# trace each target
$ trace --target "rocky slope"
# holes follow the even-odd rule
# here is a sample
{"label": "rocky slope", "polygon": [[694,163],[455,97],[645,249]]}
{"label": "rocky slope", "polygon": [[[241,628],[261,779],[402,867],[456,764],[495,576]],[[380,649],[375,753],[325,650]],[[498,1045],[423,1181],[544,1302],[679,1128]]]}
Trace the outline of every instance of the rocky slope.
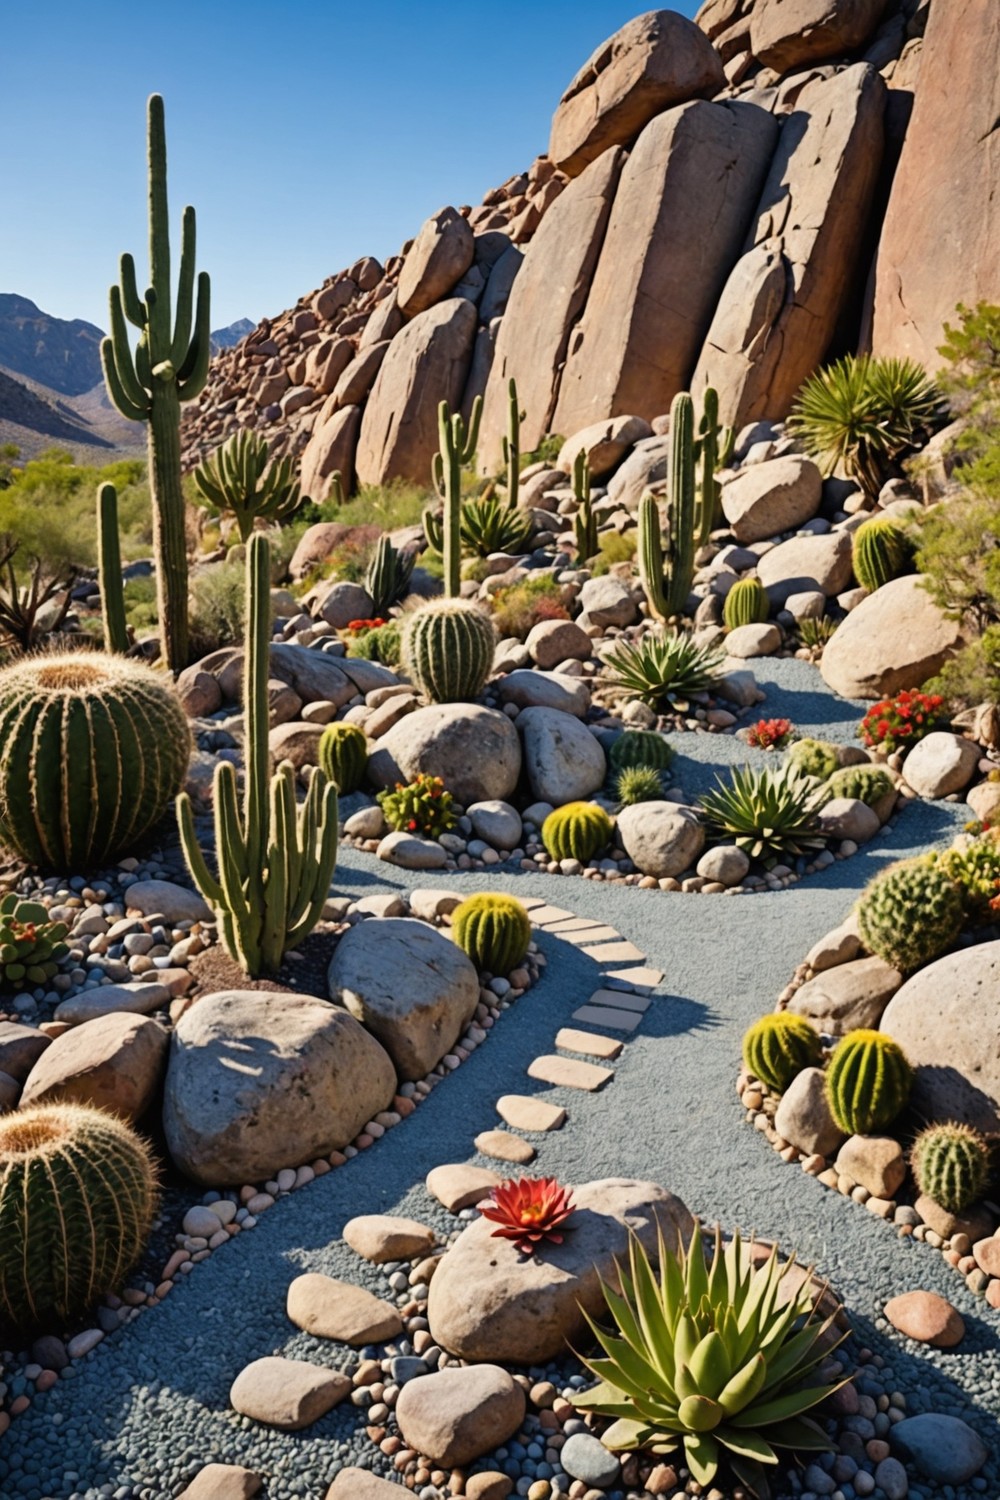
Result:
{"label": "rocky slope", "polygon": [[521,444],[530,449],[547,430],[568,434],[612,416],[658,417],[679,388],[718,388],[725,420],[737,425],[785,416],[801,382],[823,359],[851,347],[915,353],[933,366],[941,326],[961,296],[1000,299],[1000,269],[988,250],[1000,164],[991,127],[998,114],[997,23],[992,0],[957,7],[944,0],[706,0],[695,24],[670,11],[652,11],[628,23],[585,62],[556,106],[548,153],[474,207],[443,208],[384,266],[366,256],[217,357],[202,400],[185,412],[185,459],[190,465],[240,425],[261,429],[281,451],[301,452],[304,488],[322,500],[337,468],[349,484],[428,479],[440,398],[468,409],[476,393],[486,396],[479,454],[487,471],[498,465],[509,378],[515,376],[525,416]]}
{"label": "rocky slope", "polygon": [[42,312],[31,300],[14,293],[0,293],[0,364],[16,376],[27,376],[61,395],[79,395],[90,389],[101,380],[100,352],[101,330],[82,320],[63,320]]}

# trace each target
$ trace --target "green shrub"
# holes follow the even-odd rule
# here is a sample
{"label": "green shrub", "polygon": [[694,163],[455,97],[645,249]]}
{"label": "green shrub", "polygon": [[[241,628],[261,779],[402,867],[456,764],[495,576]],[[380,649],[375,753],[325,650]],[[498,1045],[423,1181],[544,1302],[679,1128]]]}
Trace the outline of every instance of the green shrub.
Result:
{"label": "green shrub", "polygon": [[506,976],[524,960],[531,942],[531,921],[525,908],[516,898],[500,893],[478,893],[462,901],[452,913],[452,933],[456,942],[478,968],[496,976]]}
{"label": "green shrub", "polygon": [[48,573],[69,566],[96,567],[96,494],[99,483],[112,482],[117,488],[121,553],[126,561],[149,554],[152,546],[152,523],[145,462],[125,459],[102,467],[76,465],[68,452],[54,448],[27,462],[0,492],[0,533],[9,532],[19,539],[18,568],[24,570],[32,557],[39,557]]}
{"label": "green shrub", "polygon": [[585,864],[610,842],[613,830],[612,821],[604,809],[594,802],[578,801],[565,804],[548,815],[542,825],[541,834],[542,842],[551,860],[572,858]]}
{"label": "green shrub", "polygon": [[381,626],[359,632],[351,636],[347,643],[349,656],[375,661],[394,669],[399,665],[401,657],[401,625],[392,619]]}
{"label": "green shrub", "polygon": [[810,738],[805,738],[792,744],[787,752],[786,763],[804,774],[826,782],[839,768],[839,758],[836,746],[829,743]]}
{"label": "green shrub", "polygon": [[1000,550],[996,540],[1000,532],[1000,496],[988,497],[969,493],[923,511],[916,519],[916,564],[933,599],[950,616],[966,620],[980,633],[993,624],[1000,624]]}
{"label": "green shrub", "polygon": [[494,624],[499,638],[525,639],[535,624],[547,620],[565,620],[571,617],[562,600],[562,589],[551,572],[533,572],[518,582],[498,591],[490,597]]}
{"label": "green shrub", "polygon": [[621,641],[603,659],[613,682],[631,695],[659,709],[668,704],[682,711],[686,709],[691,695],[708,691],[719,676],[723,659],[722,653],[715,647],[701,645],[688,636],[658,628],[645,634],[635,642]]}
{"label": "green shrub", "polygon": [[960,889],[943,869],[925,859],[917,858],[899,863],[880,874],[867,887],[858,904],[858,932],[866,949],[903,973],[909,973],[939,956],[952,944],[960,932],[965,916]]}
{"label": "green shrub", "polygon": [[245,632],[245,572],[243,562],[237,558],[228,558],[223,562],[202,568],[191,575],[189,593],[189,644],[192,662],[221,648],[242,643]]}
{"label": "green shrub", "polygon": [[820,795],[812,780],[787,767],[756,769],[748,765],[731,771],[729,784],[717,777],[717,789],[704,795],[700,803],[701,812],[710,829],[726,838],[730,838],[753,859],[760,859],[768,868],[779,861],[797,857],[824,847],[825,841],[818,831],[817,820]]}
{"label": "green shrub", "polygon": [[397,783],[394,789],[380,792],[377,798],[387,822],[393,831],[404,831],[434,839],[453,828],[457,819],[452,807],[453,799],[440,778],[421,773],[409,784]]}
{"label": "green shrub", "polygon": [[590,569],[592,576],[603,576],[609,573],[614,565],[632,562],[637,552],[638,532],[634,527],[622,533],[611,530],[599,533],[598,555],[590,561]]}
{"label": "green shrub", "polygon": [[880,1133],[893,1124],[907,1104],[912,1083],[912,1071],[903,1051],[895,1041],[885,1033],[873,1030],[859,1029],[847,1033],[837,1044],[827,1071],[826,1092],[831,1111],[838,1126],[846,1135]]}
{"label": "green shrub", "polygon": [[1000,307],[981,301],[974,309],[959,303],[957,325],[944,324],[945,341],[938,350],[948,363],[939,378],[941,386],[965,419],[966,425],[955,445],[955,450],[964,459],[959,478],[975,493],[996,497],[1000,492]]}
{"label": "green shrub", "polygon": [[744,1063],[751,1074],[761,1081],[770,1092],[783,1094],[797,1075],[806,1068],[817,1066],[822,1062],[822,1042],[814,1027],[803,1017],[788,1011],[768,1013],[751,1026],[744,1035],[742,1051]]}

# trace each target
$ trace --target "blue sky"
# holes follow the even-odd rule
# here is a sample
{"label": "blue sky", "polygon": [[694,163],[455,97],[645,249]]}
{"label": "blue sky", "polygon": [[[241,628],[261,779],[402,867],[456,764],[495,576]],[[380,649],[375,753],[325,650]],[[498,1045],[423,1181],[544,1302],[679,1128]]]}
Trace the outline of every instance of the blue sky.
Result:
{"label": "blue sky", "polygon": [[[213,276],[212,326],[277,313],[360,254],[390,255],[437,207],[473,202],[546,149],[551,112],[572,75],[599,43],[641,9],[618,0],[507,0],[500,6],[360,0],[159,0],[33,0],[7,9],[3,30],[7,65],[0,100],[0,138],[5,210],[0,223],[0,291],[19,292],[59,317],[83,317],[105,328],[107,290],[122,250],[134,252],[143,278],[145,262],[145,96],[159,90],[166,100],[172,223],[188,201],[198,209],[199,265]],[[693,16],[697,0],[675,0],[674,8]]]}

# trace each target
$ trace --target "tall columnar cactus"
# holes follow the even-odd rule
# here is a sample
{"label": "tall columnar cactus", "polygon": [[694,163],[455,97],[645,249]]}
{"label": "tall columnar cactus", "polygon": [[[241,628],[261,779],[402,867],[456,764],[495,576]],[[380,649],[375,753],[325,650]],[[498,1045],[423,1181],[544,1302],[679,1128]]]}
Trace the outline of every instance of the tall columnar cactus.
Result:
{"label": "tall columnar cactus", "polygon": [[74,652],[25,660],[0,672],[0,840],[28,863],[71,875],[91,870],[136,847],[158,821],[183,783],[191,753],[191,734],[184,710],[168,681],[145,664],[114,655]]}
{"label": "tall columnar cactus", "polygon": [[591,478],[589,461],[586,450],[581,448],[574,461],[573,472],[573,491],[577,508],[574,520],[574,529],[578,563],[583,563],[596,555],[599,549],[598,525],[591,498]]}
{"label": "tall columnar cactus", "polygon": [[989,1144],[977,1131],[962,1123],[945,1123],[930,1126],[917,1135],[912,1146],[910,1161],[919,1190],[950,1213],[960,1214],[983,1195],[988,1183],[991,1163]]}
{"label": "tall columnar cactus", "polygon": [[157,1203],[157,1182],[151,1152],[143,1140],[123,1122],[102,1111],[72,1104],[55,1104],[23,1109],[0,1117],[0,1326],[27,1330],[49,1319],[60,1324],[87,1311],[101,1294],[117,1290],[147,1244]]}
{"label": "tall columnar cactus", "polygon": [[911,550],[903,529],[889,518],[876,516],[866,521],[854,534],[852,554],[854,572],[859,584],[869,592],[873,592],[902,574],[910,562]]}
{"label": "tall columnar cactus", "polygon": [[708,543],[715,520],[718,505],[719,485],[716,476],[718,469],[727,466],[731,458],[735,440],[734,429],[719,425],[719,399],[715,388],[707,387],[704,392],[702,416],[700,420],[696,454],[701,472],[698,492],[696,534],[698,548]]}
{"label": "tall columnar cactus", "polygon": [[373,602],[374,617],[384,618],[392,607],[398,604],[407,596],[418,553],[412,549],[399,550],[393,547],[388,535],[383,534],[378,541],[365,577],[365,588]]}
{"label": "tall columnar cactus", "polygon": [[364,731],[355,724],[343,721],[328,724],[320,738],[318,748],[318,762],[320,769],[341,795],[348,795],[359,789],[364,780],[368,759],[368,742]]}
{"label": "tall columnar cactus", "polygon": [[520,464],[520,413],[515,379],[511,377],[508,388],[508,429],[502,441],[502,454],[507,473],[506,486],[506,495],[507,505],[513,510],[518,504]]}
{"label": "tall columnar cactus", "polygon": [[429,545],[442,554],[444,565],[444,593],[451,598],[459,596],[461,581],[461,469],[470,463],[475,453],[483,404],[482,397],[478,395],[473,402],[468,429],[460,413],[451,414],[447,401],[442,401],[438,409],[439,431],[439,451],[434,457],[432,471],[436,491],[443,504],[443,517],[439,519],[432,509],[425,510],[423,518],[424,529]]}
{"label": "tall columnar cactus", "polygon": [[284,953],[308,937],[322,914],[336,866],[338,827],[338,792],[319,768],[314,769],[304,803],[297,806],[295,768],[285,760],[272,777],[270,771],[268,690],[270,625],[270,546],[263,533],[253,535],[247,550],[247,645],[244,676],[244,793],[242,809],[238,803],[236,774],[231,762],[218,762],[213,786],[218,877],[212,874],[197,841],[191,800],[185,792],[176,801],[183,850],[194,882],[215,912],[226,949],[252,978],[279,970]]}
{"label": "tall columnar cactus", "polygon": [[765,588],[757,577],[749,577],[738,580],[732,587],[726,597],[723,608],[723,622],[727,629],[732,629],[749,624],[765,623],[768,619],[770,611],[770,601]]}
{"label": "tall columnar cactus", "polygon": [[695,456],[693,403],[690,395],[682,392],[674,397],[670,417],[670,469],[667,505],[667,544],[663,543],[657,501],[651,494],[641,497],[638,514],[637,561],[650,612],[656,620],[664,622],[682,613],[691,590],[694,573],[697,516],[696,511]]}
{"label": "tall columnar cactus", "polygon": [[964,920],[964,907],[960,890],[954,881],[940,869],[917,858],[889,868],[873,880],[861,897],[857,910],[859,935],[867,950],[907,974],[939,956],[957,937]]}
{"label": "tall columnar cactus", "polygon": [[425,697],[436,703],[467,702],[480,695],[492,667],[495,648],[495,631],[490,617],[477,605],[458,599],[444,599],[431,602],[406,617],[401,643],[403,666]]}
{"label": "tall columnar cactus", "polygon": [[821,1064],[823,1048],[819,1035],[805,1017],[784,1010],[765,1015],[748,1029],[743,1038],[743,1059],[748,1070],[772,1092],[782,1095],[801,1070]]}
{"label": "tall columnar cactus", "polygon": [[668,741],[656,731],[644,730],[628,730],[615,738],[611,745],[608,758],[612,770],[617,771],[633,767],[653,768],[660,771],[668,769],[674,758],[674,752]]}
{"label": "tall columnar cactus", "polygon": [[295,461],[290,454],[268,467],[270,450],[266,439],[260,434],[244,429],[233,434],[211,457],[195,469],[194,480],[201,497],[217,510],[231,512],[235,518],[241,541],[246,544],[258,519],[278,524],[290,520],[303,501],[298,480],[294,477]]}
{"label": "tall columnar cactus", "polygon": [[452,914],[452,932],[456,942],[479,969],[487,971],[494,976],[506,976],[524,960],[531,940],[531,921],[523,904],[514,897],[498,893],[478,893],[461,901]]}
{"label": "tall columnar cactus", "polygon": [[546,816],[541,831],[542,842],[551,859],[556,860],[571,858],[586,863],[610,842],[613,826],[610,816],[598,803],[579,801],[565,804]]}
{"label": "tall columnar cactus", "polygon": [[[149,220],[151,284],[143,299],[139,295],[133,256],[124,253],[120,263],[120,284],[110,290],[110,334],[101,344],[103,370],[110,398],[124,417],[147,423],[160,639],[163,661],[175,673],[188,665],[188,577],[184,498],[181,481],[180,404],[197,397],[206,383],[210,354],[210,281],[205,271],[198,274],[196,308],[194,299],[196,224],[194,208],[183,209],[176,315],[172,322],[166,147],[163,99],[154,93],[148,103]],[[127,321],[141,331],[136,349],[130,347]]]}
{"label": "tall columnar cactus", "polygon": [[130,648],[125,606],[118,523],[117,491],[113,484],[103,482],[98,489],[97,532],[100,589],[105,646],[107,652],[123,654]]}
{"label": "tall columnar cactus", "polygon": [[912,1083],[912,1071],[903,1050],[891,1037],[879,1031],[860,1029],[847,1033],[837,1045],[826,1074],[827,1099],[836,1124],[847,1134],[872,1134],[886,1129],[895,1121],[907,1104]]}

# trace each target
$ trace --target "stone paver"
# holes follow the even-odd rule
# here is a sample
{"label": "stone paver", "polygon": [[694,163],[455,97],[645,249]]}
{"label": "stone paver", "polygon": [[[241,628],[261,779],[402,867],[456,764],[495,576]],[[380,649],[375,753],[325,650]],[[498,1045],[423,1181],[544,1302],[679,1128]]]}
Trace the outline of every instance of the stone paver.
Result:
{"label": "stone paver", "polygon": [[620,1008],[608,1008],[587,1005],[573,1012],[573,1019],[580,1022],[622,1031],[631,1032],[641,1023],[642,1015]]}
{"label": "stone paver", "polygon": [[504,1179],[489,1169],[467,1164],[444,1164],[432,1169],[426,1179],[427,1190],[450,1212],[457,1213],[482,1201]]}
{"label": "stone paver", "polygon": [[537,1097],[512,1094],[507,1094],[498,1099],[496,1108],[502,1119],[513,1128],[531,1132],[547,1132],[561,1128],[567,1119],[567,1110]]}
{"label": "stone paver", "polygon": [[621,1040],[579,1030],[565,1027],[560,1029],[555,1038],[556,1047],[565,1050],[580,1052],[607,1060],[613,1060],[619,1056],[624,1044]]}
{"label": "stone paver", "polygon": [[613,988],[631,989],[640,992],[651,991],[661,984],[664,977],[663,971],[647,966],[617,970],[609,970],[604,977],[607,984]]}
{"label": "stone paver", "polygon": [[586,1003],[590,1006],[610,1007],[642,1014],[648,1009],[652,999],[647,995],[603,988],[594,992]]}
{"label": "stone paver", "polygon": [[621,940],[621,934],[615,929],[606,925],[596,925],[588,929],[572,932],[561,930],[556,934],[564,940],[578,947],[611,941]]}
{"label": "stone paver", "polygon": [[537,1153],[535,1148],[528,1142],[508,1131],[496,1129],[481,1132],[475,1139],[474,1144],[478,1152],[496,1159],[521,1165],[526,1165],[533,1161]]}
{"label": "stone paver", "polygon": [[337,1340],[355,1346],[383,1342],[401,1334],[403,1325],[396,1308],[364,1288],[317,1273],[306,1273],[295,1278],[289,1286],[286,1307],[288,1317],[296,1326],[317,1337]]}
{"label": "stone paver", "polygon": [[527,1070],[529,1076],[554,1085],[593,1092],[600,1088],[614,1076],[614,1070],[589,1063],[552,1054],[536,1058],[529,1066]]}
{"label": "stone paver", "polygon": [[254,1361],[243,1369],[234,1382],[230,1392],[230,1400],[234,1409],[241,1414],[284,1431],[297,1431],[309,1426],[343,1400],[351,1389],[351,1377],[319,1365],[300,1360],[269,1356]]}
{"label": "stone paver", "polygon": [[573,917],[574,913],[565,909],[543,903],[542,905],[530,909],[531,919],[534,925],[545,927],[549,924]]}
{"label": "stone paver", "polygon": [[[589,931],[606,925],[593,918],[574,916],[544,924],[547,931],[558,935],[567,933]],[[616,936],[621,936],[613,928]]]}
{"label": "stone paver", "polygon": [[640,963],[647,957],[633,944],[627,940],[603,942],[593,946],[586,946],[581,949],[588,956],[599,962],[607,962],[626,963],[633,962]]}

